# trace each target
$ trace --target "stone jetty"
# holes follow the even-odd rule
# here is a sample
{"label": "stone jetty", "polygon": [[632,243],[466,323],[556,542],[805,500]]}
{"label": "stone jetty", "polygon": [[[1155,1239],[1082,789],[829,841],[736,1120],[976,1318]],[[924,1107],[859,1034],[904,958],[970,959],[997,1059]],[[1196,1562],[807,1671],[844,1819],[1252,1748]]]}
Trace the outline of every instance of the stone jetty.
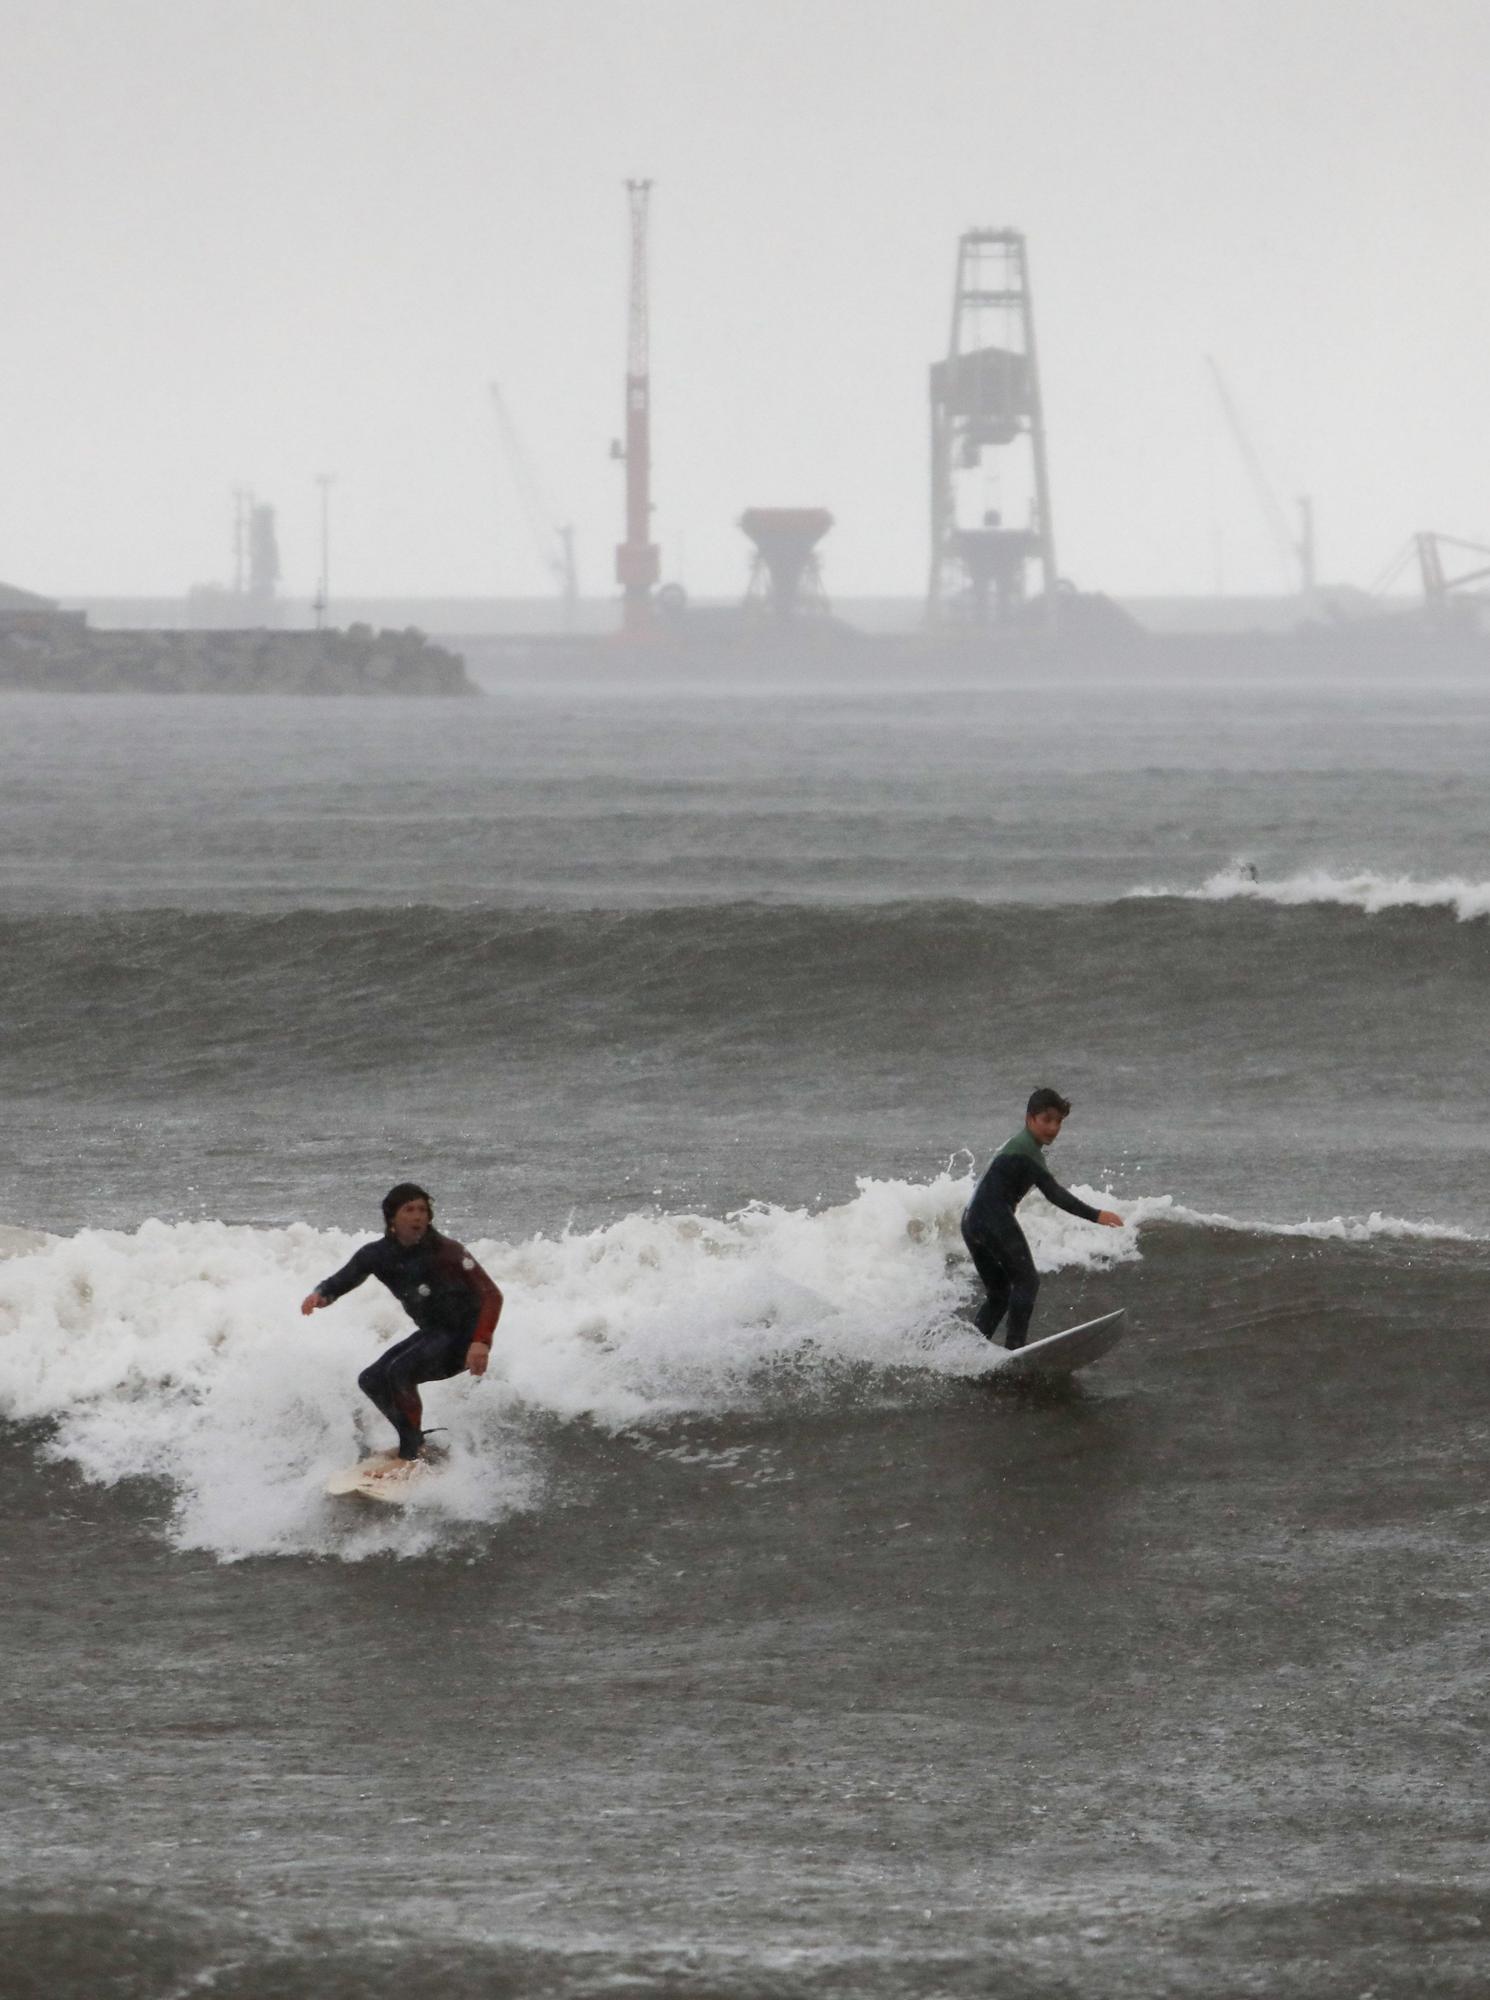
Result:
{"label": "stone jetty", "polygon": [[79,614],[55,613],[0,618],[0,688],[54,691],[429,697],[469,696],[478,693],[461,656],[433,643],[420,630],[378,631],[361,624],[342,630],[92,630]]}

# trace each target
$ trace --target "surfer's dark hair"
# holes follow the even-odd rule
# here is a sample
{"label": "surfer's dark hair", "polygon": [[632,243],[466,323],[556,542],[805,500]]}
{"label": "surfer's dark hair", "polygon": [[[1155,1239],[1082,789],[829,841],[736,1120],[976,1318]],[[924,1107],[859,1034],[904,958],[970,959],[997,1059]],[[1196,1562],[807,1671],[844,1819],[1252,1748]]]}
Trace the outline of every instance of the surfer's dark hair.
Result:
{"label": "surfer's dark hair", "polygon": [[1063,1119],[1070,1114],[1072,1104],[1053,1088],[1044,1085],[1034,1090],[1029,1099],[1026,1110],[1027,1118],[1052,1110],[1058,1112]]}
{"label": "surfer's dark hair", "polygon": [[411,1182],[398,1183],[382,1198],[381,1207],[386,1227],[391,1228],[394,1216],[401,1207],[410,1201],[423,1200],[429,1206],[432,1216],[434,1204],[431,1197],[425,1189]]}

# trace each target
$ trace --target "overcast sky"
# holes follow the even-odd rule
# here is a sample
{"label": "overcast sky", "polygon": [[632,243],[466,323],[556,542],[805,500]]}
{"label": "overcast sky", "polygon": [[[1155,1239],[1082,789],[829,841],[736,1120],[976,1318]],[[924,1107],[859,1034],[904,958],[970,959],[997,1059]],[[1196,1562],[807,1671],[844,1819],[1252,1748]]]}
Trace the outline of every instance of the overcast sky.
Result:
{"label": "overcast sky", "polygon": [[1416,528],[1490,541],[1490,7],[1485,0],[0,0],[0,580],[54,594],[171,592],[230,573],[233,487],[276,504],[288,589],[308,594],[318,569],[317,474],[330,472],[333,594],[532,593],[549,585],[521,515],[487,395],[497,378],[560,515],[575,522],[583,586],[610,590],[621,486],[607,448],[621,427],[628,241],[624,178],[651,176],[656,529],[665,575],[704,595],[743,589],[747,550],[734,522],[746,505],[827,505],[838,519],[823,552],[830,593],[919,593],[927,565],[927,364],[945,348],[957,234],[971,225],[1016,225],[1029,236],[1062,571],[1083,586],[1122,593],[1278,588],[1284,568],[1217,409],[1204,358],[1216,356],[1280,499],[1314,495],[1323,576],[1369,585]]}

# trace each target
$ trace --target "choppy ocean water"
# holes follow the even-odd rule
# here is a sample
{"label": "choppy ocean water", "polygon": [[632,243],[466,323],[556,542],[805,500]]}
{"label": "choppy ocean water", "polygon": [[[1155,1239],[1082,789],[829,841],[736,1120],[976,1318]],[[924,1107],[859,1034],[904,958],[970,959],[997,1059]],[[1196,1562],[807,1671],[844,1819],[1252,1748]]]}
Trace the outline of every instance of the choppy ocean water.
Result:
{"label": "choppy ocean water", "polygon": [[[0,1094],[7,1134],[0,1279],[8,1576],[17,1608],[1,1920],[29,1949],[37,1993],[985,1994],[1475,1993],[1490,1907],[1483,1857],[1486,1367],[1490,688],[1461,684],[998,683],[838,671],[816,677],[488,678],[479,707],[13,697],[0,708]],[[431,1389],[451,1467],[418,1507],[372,1520],[321,1497],[324,1474],[376,1437],[352,1383],[398,1315],[367,1291],[307,1324],[294,1304],[373,1224],[382,1187],[413,1174],[508,1292],[494,1377]],[[1130,1337],[1067,1396],[1001,1394],[958,1311],[973,1291],[955,1226],[973,1174],[1046,1079],[1077,1100],[1053,1167],[1130,1219],[1112,1234],[1028,1204],[1047,1328],[1123,1303]]]}

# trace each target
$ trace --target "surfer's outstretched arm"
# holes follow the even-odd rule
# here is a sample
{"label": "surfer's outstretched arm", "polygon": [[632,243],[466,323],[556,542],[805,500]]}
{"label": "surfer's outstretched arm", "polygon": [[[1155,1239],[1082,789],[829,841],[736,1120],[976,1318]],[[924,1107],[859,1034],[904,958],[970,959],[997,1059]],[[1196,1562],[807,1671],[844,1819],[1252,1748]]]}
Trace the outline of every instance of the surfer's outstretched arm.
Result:
{"label": "surfer's outstretched arm", "polygon": [[1114,1212],[1095,1209],[1061,1186],[1044,1166],[1039,1166],[1033,1172],[1033,1185],[1047,1200],[1063,1211],[1088,1221],[1110,1227],[1123,1227],[1123,1219]]}
{"label": "surfer's outstretched arm", "polygon": [[365,1245],[355,1253],[341,1269],[319,1284],[302,1302],[300,1311],[307,1316],[316,1310],[325,1307],[363,1283],[370,1274],[369,1249],[378,1247]]}

